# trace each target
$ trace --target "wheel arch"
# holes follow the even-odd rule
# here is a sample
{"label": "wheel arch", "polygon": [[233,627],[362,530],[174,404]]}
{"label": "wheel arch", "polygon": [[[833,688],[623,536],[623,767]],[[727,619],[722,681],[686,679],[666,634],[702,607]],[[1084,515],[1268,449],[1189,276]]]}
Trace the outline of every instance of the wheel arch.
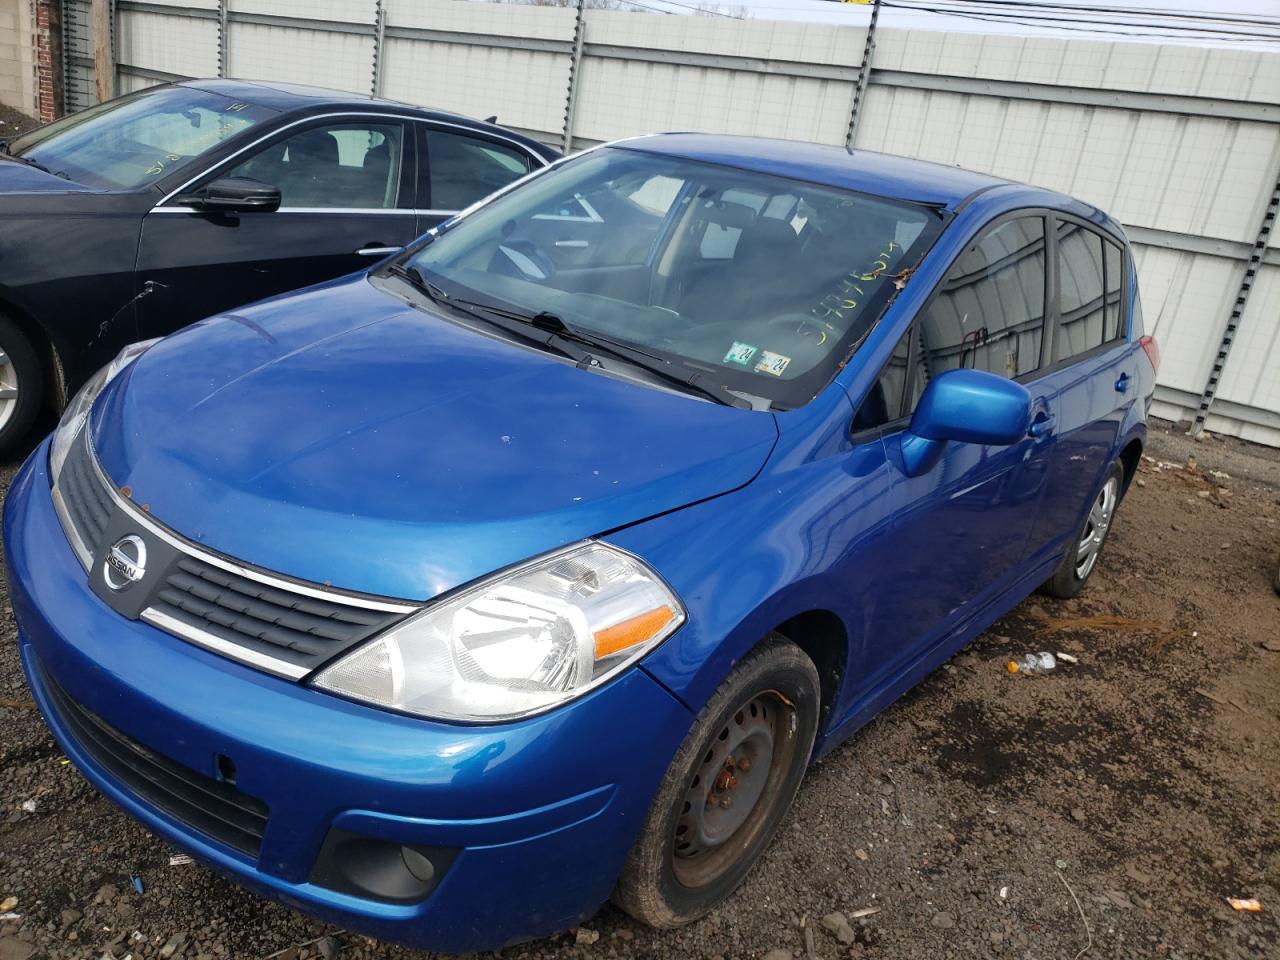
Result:
{"label": "wheel arch", "polygon": [[1124,469],[1124,477],[1122,489],[1122,495],[1127,491],[1135,476],[1141,460],[1144,438],[1137,436],[1132,436],[1123,446],[1117,458]]}
{"label": "wheel arch", "polygon": [[23,332],[38,356],[47,386],[43,404],[52,406],[56,412],[60,412],[66,404],[66,374],[62,351],[47,327],[43,324],[4,289],[0,286],[0,312],[11,319]]}
{"label": "wheel arch", "polygon": [[[770,633],[780,634],[798,646],[814,664],[819,674],[821,697],[821,710],[819,720],[819,734],[826,733],[833,719],[833,710],[838,699],[847,673],[849,654],[849,635],[843,620],[830,609],[814,608],[794,615],[777,625]],[[760,642],[768,638],[767,632]]]}

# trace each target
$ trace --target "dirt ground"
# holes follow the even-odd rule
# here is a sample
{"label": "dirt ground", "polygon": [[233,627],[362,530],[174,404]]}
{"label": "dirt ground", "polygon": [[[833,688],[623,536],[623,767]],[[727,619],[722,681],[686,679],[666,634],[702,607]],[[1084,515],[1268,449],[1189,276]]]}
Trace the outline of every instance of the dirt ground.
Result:
{"label": "dirt ground", "polygon": [[0,104],[0,140],[13,138],[35,126],[35,121],[29,117],[5,105]]}
{"label": "dirt ground", "polygon": [[[804,958],[1257,958],[1280,954],[1280,600],[1270,588],[1280,550],[1280,460],[1218,439],[1195,444],[1154,431],[1150,451],[1178,465],[1146,461],[1119,514],[1113,537],[1084,596],[1068,603],[1033,597],[811,771],[790,819],[764,861],[727,905],[690,929],[655,934],[608,906],[578,931],[505,951],[503,957]],[[0,960],[39,958],[419,958],[423,955],[349,934],[258,899],[195,864],[169,865],[175,850],[147,833],[94,791],[61,755],[32,706],[17,661],[8,603],[0,617],[0,895]],[[1079,659],[1043,676],[1009,675],[1007,658],[1040,649],[1068,652]],[[1248,465],[1248,481],[1206,475],[1227,462]],[[1236,912],[1227,897],[1259,898],[1262,913]]]}

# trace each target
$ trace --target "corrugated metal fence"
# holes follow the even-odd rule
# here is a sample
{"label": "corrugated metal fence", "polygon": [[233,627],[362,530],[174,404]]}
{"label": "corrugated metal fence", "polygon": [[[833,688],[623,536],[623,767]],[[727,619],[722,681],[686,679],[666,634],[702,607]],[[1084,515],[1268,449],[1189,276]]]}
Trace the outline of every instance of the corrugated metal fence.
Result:
{"label": "corrugated metal fence", "polygon": [[[1247,50],[1091,40],[892,30],[877,30],[869,84],[854,135],[855,146],[955,164],[1061,190],[1103,207],[1124,223],[1135,245],[1147,324],[1163,345],[1156,413],[1173,420],[1193,420],[1208,398],[1207,428],[1280,447],[1280,237],[1262,230],[1269,210],[1274,223],[1280,172],[1280,54]],[[482,116],[491,115],[550,143],[577,147],[647,131],[684,130],[753,134],[843,144],[851,128],[851,108],[866,39],[864,29],[815,24],[602,11],[486,4],[439,0],[198,0],[194,3],[117,1],[116,45],[120,91],[187,76],[230,76],[316,83]],[[86,0],[68,0],[68,88],[81,107],[92,94]]]}

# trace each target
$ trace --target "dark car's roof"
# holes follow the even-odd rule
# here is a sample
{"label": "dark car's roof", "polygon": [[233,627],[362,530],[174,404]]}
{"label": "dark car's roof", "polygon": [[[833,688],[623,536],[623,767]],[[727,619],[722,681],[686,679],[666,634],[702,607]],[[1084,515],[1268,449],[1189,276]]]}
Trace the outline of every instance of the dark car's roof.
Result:
{"label": "dark car's roof", "polygon": [[499,131],[537,149],[543,157],[554,158],[559,154],[547,146],[507,128],[444,111],[426,108],[394,100],[316,86],[270,81],[256,81],[233,79],[198,79],[183,81],[179,85],[205,90],[281,112],[325,108],[349,108],[366,110],[372,107],[380,107],[399,113],[412,113],[423,118],[459,123],[480,130]]}
{"label": "dark car's roof", "polygon": [[[643,137],[618,143],[620,147],[710,162],[885,196],[949,207],[982,190],[1012,182],[994,176],[920,160],[862,150],[849,151],[841,147],[786,140],[739,136],[674,133]],[[1045,190],[1046,198],[1056,196]]]}

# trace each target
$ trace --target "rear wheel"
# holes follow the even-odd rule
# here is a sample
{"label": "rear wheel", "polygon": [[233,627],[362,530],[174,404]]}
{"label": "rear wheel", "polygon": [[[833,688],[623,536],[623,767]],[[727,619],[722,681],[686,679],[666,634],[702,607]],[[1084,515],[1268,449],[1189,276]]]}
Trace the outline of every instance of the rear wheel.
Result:
{"label": "rear wheel", "polygon": [[770,842],[795,797],[808,764],[816,734],[820,707],[820,689],[817,671],[807,656],[785,638],[775,634],[734,668],[701,712],[670,766],[617,884],[613,900],[632,916],[655,927],[672,928],[693,921],[727,898],[740,884]]}
{"label": "rear wheel", "polygon": [[1057,598],[1071,598],[1078,595],[1095,567],[1110,530],[1124,487],[1124,467],[1118,462],[1113,464],[1101,488],[1096,495],[1078,537],[1051,578],[1042,585],[1041,591]]}
{"label": "rear wheel", "polygon": [[8,453],[27,432],[35,418],[43,399],[43,373],[35,350],[21,329],[7,316],[0,312],[0,454]]}

